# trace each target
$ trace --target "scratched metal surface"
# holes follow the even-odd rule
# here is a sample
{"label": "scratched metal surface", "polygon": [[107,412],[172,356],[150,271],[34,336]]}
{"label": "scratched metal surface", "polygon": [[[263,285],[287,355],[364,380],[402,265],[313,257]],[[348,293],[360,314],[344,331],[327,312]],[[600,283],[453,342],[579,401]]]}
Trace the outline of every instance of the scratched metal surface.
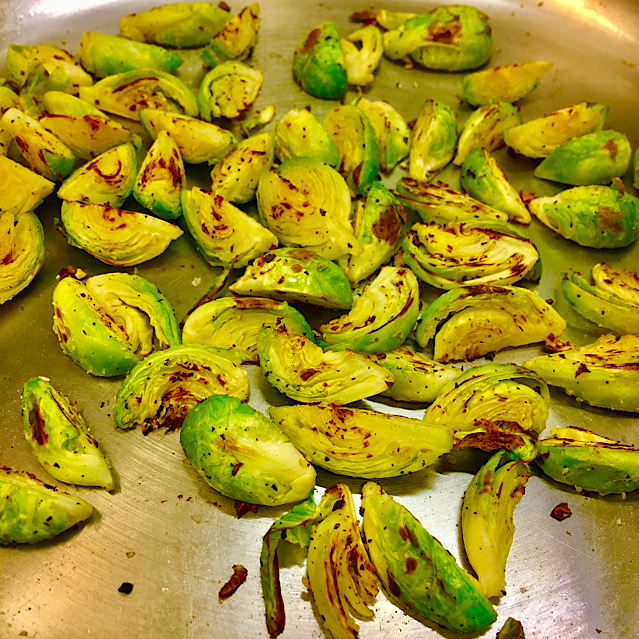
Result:
{"label": "scratched metal surface", "polygon": [[[257,568],[261,537],[283,509],[263,509],[238,521],[231,502],[207,488],[184,459],[176,433],[117,432],[110,415],[119,380],[93,379],[64,356],[51,329],[51,294],[59,268],[70,263],[92,275],[109,269],[80,251],[69,247],[53,228],[58,204],[53,196],[37,211],[45,227],[47,249],[44,267],[30,287],[0,310],[0,464],[29,471],[54,484],[32,457],[22,436],[19,406],[22,383],[32,375],[44,375],[76,402],[118,473],[114,492],[67,487],[95,505],[95,515],[85,524],[50,542],[31,547],[0,548],[0,636],[48,639],[108,638],[267,637]],[[637,635],[639,620],[639,505],[636,496],[584,497],[534,475],[515,513],[516,532],[507,567],[507,593],[498,604],[499,620],[484,636],[492,637],[510,614],[521,620],[530,639],[630,638]],[[583,100],[609,103],[608,126],[628,133],[634,150],[639,144],[638,91],[639,4],[625,0],[553,0],[537,1],[477,0],[476,5],[490,15],[496,43],[491,65],[543,58],[555,63],[538,90],[521,107],[525,119]],[[310,104],[321,117],[332,104],[311,99],[293,85],[290,72],[291,54],[299,35],[322,19],[334,19],[343,35],[355,28],[346,20],[351,11],[367,8],[367,2],[262,0],[262,32],[252,62],[266,74],[258,107],[274,101],[280,118],[290,107]],[[50,42],[76,51],[80,34],[87,29],[116,33],[120,15],[152,5],[141,0],[2,0],[0,7],[0,51],[10,43]],[[460,498],[479,460],[469,455],[448,458],[436,467],[407,478],[383,481],[384,488],[409,508],[452,553],[459,557],[458,519]],[[385,61],[368,96],[389,101],[411,121],[426,98],[438,97],[457,107],[462,119],[468,112],[459,101],[461,75],[412,70]],[[186,236],[173,243],[164,255],[136,269],[165,292],[180,318],[206,290],[213,274]],[[526,231],[540,246],[545,270],[537,291],[552,298],[561,272],[572,266],[584,271],[599,259],[639,269],[639,247],[615,251],[588,251],[552,235],[535,222]],[[584,407],[554,391],[549,426],[564,424],[584,427],[639,445],[638,417]],[[303,557],[292,552],[283,555],[282,586],[287,614],[286,639],[323,636],[302,583]],[[436,637],[440,634],[399,612],[379,594],[374,621],[362,624],[361,637]],[[529,177],[534,163],[511,159],[504,153],[498,155],[515,186],[550,194],[556,188]],[[253,367],[251,404],[259,409],[284,401]],[[236,562],[248,568],[248,580],[231,599],[219,604],[217,594]],[[595,336],[572,315],[567,337],[580,344]],[[390,0],[377,6],[406,11],[430,8],[432,3]],[[548,516],[553,506],[567,500],[574,516],[560,524]],[[498,354],[497,361],[523,361],[539,350],[535,347]],[[421,417],[421,411],[368,402],[369,406]],[[341,480],[336,475],[319,472],[319,490]],[[134,584],[129,596],[117,592],[123,581]],[[349,479],[345,482],[357,493],[363,482]],[[191,171],[191,181],[201,182],[206,173]],[[454,184],[458,176],[451,169],[443,176]]]}

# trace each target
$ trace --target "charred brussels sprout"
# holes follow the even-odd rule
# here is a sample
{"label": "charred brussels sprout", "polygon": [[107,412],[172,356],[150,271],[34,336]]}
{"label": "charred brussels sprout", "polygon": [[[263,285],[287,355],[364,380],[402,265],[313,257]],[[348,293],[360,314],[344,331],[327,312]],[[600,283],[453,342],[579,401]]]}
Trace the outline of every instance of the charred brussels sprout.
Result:
{"label": "charred brussels sprout", "polygon": [[22,165],[0,154],[0,213],[7,213],[17,215],[35,210],[55,189],[55,183]]}
{"label": "charred brussels sprout", "polygon": [[6,467],[0,467],[0,494],[2,498],[0,505],[0,546],[15,543],[35,543],[52,538],[90,517],[94,508],[83,499],[60,491],[51,486],[45,484],[29,473],[14,471]]}
{"label": "charred brussels sprout", "polygon": [[549,384],[560,387],[568,394],[591,405],[620,411],[639,412],[639,335],[624,335],[618,338],[613,335],[602,335],[593,343],[580,347],[566,347],[559,352],[534,358],[524,363],[525,367],[535,372]]}
{"label": "charred brussels sprout", "polygon": [[386,390],[393,382],[392,375],[382,367],[360,354],[347,350],[338,352],[332,351],[325,352],[306,337],[289,333],[284,326],[278,328],[266,327],[259,332],[257,344],[260,364],[269,382],[278,390],[294,400],[307,403],[322,403],[347,404],[376,394]]}
{"label": "charred brussels sprout", "polygon": [[54,478],[67,483],[86,486],[98,486],[110,490],[115,486],[112,472],[96,440],[90,435],[86,424],[82,416],[69,398],[54,388],[46,378],[34,377],[24,383],[21,405],[24,434],[35,456],[46,471]]}
{"label": "charred brussels sprout", "polygon": [[335,473],[354,477],[373,478],[394,477],[418,471],[432,464],[442,455],[451,451],[453,442],[451,429],[443,425],[430,425],[421,420],[362,409],[349,409],[338,406],[295,405],[289,406],[271,407],[269,411],[271,418],[278,424],[304,456],[315,465]]}
{"label": "charred brussels sprout", "polygon": [[383,53],[383,44],[382,33],[378,27],[372,24],[363,27],[348,35],[346,39],[340,40],[347,70],[347,80],[349,85],[364,86],[371,85],[375,78],[374,74],[381,60]]}
{"label": "charred brussels sprout", "polygon": [[236,397],[241,401],[248,401],[250,385],[247,375],[239,366],[242,360],[241,354],[235,351],[200,345],[182,345],[153,353],[137,364],[129,373],[118,390],[114,406],[113,416],[117,427],[125,430],[139,425],[145,434],[158,427],[179,428],[189,411],[202,400],[214,394]]}
{"label": "charred brussels sprout", "polygon": [[236,397],[224,395],[214,395],[205,399],[190,410],[183,423],[180,433],[180,441],[185,455],[209,485],[227,497],[245,502],[270,506],[279,505],[306,499],[315,485],[315,471],[277,425],[259,412],[243,403]]}
{"label": "charred brussels sprout", "polygon": [[326,21],[319,24],[300,39],[295,48],[293,59],[293,75],[296,82],[309,94],[319,98],[328,99],[342,99],[346,94],[348,86],[346,61],[342,47],[340,36],[334,23]]}
{"label": "charred brussels sprout", "polygon": [[453,557],[420,523],[409,511],[384,492],[378,484],[369,482],[362,488],[363,536],[368,552],[380,580],[389,599],[403,610],[418,615],[447,628],[459,632],[475,632],[487,629],[496,619],[497,615],[491,603],[482,594],[477,582],[459,566]]}
{"label": "charred brussels sprout", "polygon": [[350,312],[321,326],[320,330],[322,337],[331,350],[342,350],[347,348],[362,353],[380,352],[392,349],[402,344],[413,330],[419,311],[419,285],[416,277],[410,269],[404,267],[384,266],[374,280],[365,287],[360,296],[356,298]]}
{"label": "charred brussels sprout", "polygon": [[258,256],[247,268],[244,274],[229,287],[232,293],[239,295],[262,296],[289,302],[300,302],[322,307],[338,309],[350,309],[353,301],[352,288],[342,269],[334,263],[310,251],[303,249],[278,249]]}

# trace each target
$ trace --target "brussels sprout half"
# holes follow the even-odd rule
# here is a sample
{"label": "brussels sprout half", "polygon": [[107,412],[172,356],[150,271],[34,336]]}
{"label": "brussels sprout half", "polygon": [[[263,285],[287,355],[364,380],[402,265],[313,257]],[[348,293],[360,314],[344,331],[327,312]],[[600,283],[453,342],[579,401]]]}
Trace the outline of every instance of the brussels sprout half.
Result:
{"label": "brussels sprout half", "polygon": [[595,263],[592,268],[592,275],[595,286],[600,290],[619,298],[635,304],[639,304],[639,273],[633,272],[623,268],[614,268],[605,263]]}
{"label": "brussels sprout half", "polygon": [[7,467],[0,467],[0,546],[15,543],[35,543],[52,538],[90,517],[94,508],[86,501],[76,496],[59,491],[52,486],[45,484],[29,473],[11,470]]}
{"label": "brussels sprout half", "polygon": [[484,597],[475,579],[461,568],[450,553],[433,537],[409,511],[384,492],[378,484],[367,482],[362,489],[363,538],[371,561],[389,599],[400,608],[419,618],[424,618],[451,630],[468,633],[485,630],[496,620],[497,615],[490,601]]}
{"label": "brussels sprout half", "polygon": [[363,27],[348,35],[345,39],[341,39],[341,44],[347,71],[347,80],[349,85],[364,86],[372,84],[375,78],[375,72],[383,55],[383,44],[382,33],[377,26],[371,24]]}
{"label": "brussels sprout half", "polygon": [[0,154],[0,213],[7,213],[18,216],[23,213],[30,212],[37,208],[55,189],[55,183],[20,164]]}

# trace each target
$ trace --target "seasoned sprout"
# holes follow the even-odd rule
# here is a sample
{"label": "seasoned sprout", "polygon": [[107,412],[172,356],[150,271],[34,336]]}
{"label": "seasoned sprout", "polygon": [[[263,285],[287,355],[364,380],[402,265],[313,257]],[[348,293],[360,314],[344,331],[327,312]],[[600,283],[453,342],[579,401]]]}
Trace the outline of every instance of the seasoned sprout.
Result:
{"label": "seasoned sprout", "polygon": [[[8,86],[3,85],[0,80],[0,116],[11,108],[16,108],[21,109],[20,100],[19,96]],[[9,152],[12,140],[12,137],[9,131],[1,119],[0,120],[0,157],[5,157]]]}
{"label": "seasoned sprout", "polygon": [[429,425],[422,420],[361,409],[351,409],[338,406],[296,405],[269,408],[270,417],[277,423],[306,458],[315,465],[335,473],[354,477],[373,478],[394,477],[418,471],[432,464],[441,456],[451,451],[453,442],[451,429],[444,425]]}
{"label": "seasoned sprout", "polygon": [[43,483],[30,473],[14,471],[6,467],[0,467],[0,492],[2,499],[0,506],[0,546],[15,543],[35,543],[52,538],[90,517],[94,508],[83,499],[63,492]]}
{"label": "seasoned sprout", "polygon": [[63,115],[80,118],[86,115],[101,117],[108,119],[106,115],[96,107],[76,96],[62,91],[55,90],[51,90],[44,93],[41,97],[41,107],[47,114],[56,115]]}
{"label": "seasoned sprout", "polygon": [[595,285],[598,289],[616,297],[625,300],[634,304],[639,304],[639,274],[623,268],[614,268],[605,263],[595,263],[592,268],[592,275]]}
{"label": "seasoned sprout", "polygon": [[186,457],[210,486],[227,497],[245,502],[270,506],[274,506],[307,499],[314,486],[316,473],[278,426],[261,413],[241,402],[237,397],[220,394],[206,398],[191,409],[184,420],[180,433],[180,441]]}
{"label": "seasoned sprout", "polygon": [[151,354],[133,368],[118,389],[113,412],[114,420],[118,428],[127,429],[139,426],[145,434],[156,428],[165,427],[172,429],[179,428],[190,410],[204,399],[212,395],[229,395],[243,402],[248,401],[250,385],[247,375],[239,366],[242,360],[241,355],[236,351],[200,345],[181,345]]}
{"label": "seasoned sprout", "polygon": [[41,377],[33,377],[23,384],[21,407],[24,434],[35,456],[46,471],[57,480],[67,483],[85,486],[98,486],[110,490],[115,486],[112,472],[97,442],[90,434],[84,419],[70,399],[52,386],[49,380]]}
{"label": "seasoned sprout", "polygon": [[14,161],[0,154],[0,213],[7,213],[18,216],[22,213],[30,212],[37,208],[55,189],[55,184],[50,180]]}
{"label": "seasoned sprout", "polygon": [[381,60],[383,53],[383,46],[382,33],[378,27],[371,24],[357,30],[341,40],[341,44],[346,64],[348,85],[365,86],[372,84],[375,78],[375,72]]}

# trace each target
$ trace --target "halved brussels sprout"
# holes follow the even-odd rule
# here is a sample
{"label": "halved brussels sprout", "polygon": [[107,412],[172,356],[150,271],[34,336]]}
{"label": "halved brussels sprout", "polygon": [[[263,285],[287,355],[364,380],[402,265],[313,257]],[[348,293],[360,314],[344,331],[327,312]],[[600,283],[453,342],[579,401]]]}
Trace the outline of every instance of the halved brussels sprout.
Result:
{"label": "halved brussels sprout", "polygon": [[602,128],[607,116],[608,106],[601,104],[590,104],[583,102],[556,111],[547,115],[526,122],[504,132],[504,139],[507,145],[519,154],[532,158],[543,158],[569,140]]}
{"label": "halved brussels sprout", "polygon": [[521,462],[507,461],[502,465],[506,452],[496,452],[477,472],[466,489],[463,499],[461,517],[461,530],[465,553],[478,579],[481,591],[488,598],[505,595],[505,576],[506,564],[514,536],[513,512],[525,491],[525,486],[530,476],[530,472],[527,465]]}
{"label": "halved brussels sprout", "polygon": [[499,102],[494,104],[480,107],[473,112],[465,122],[459,137],[457,148],[453,163],[458,166],[462,165],[468,155],[473,149],[482,148],[492,151],[504,146],[504,131],[514,126],[520,125],[522,121],[521,115],[518,109],[508,102]]}
{"label": "halved brussels sprout", "polygon": [[392,349],[402,344],[413,330],[418,317],[420,300],[418,280],[409,268],[390,266],[384,266],[374,280],[364,288],[360,296],[356,298],[351,310],[346,314],[334,319],[320,327],[322,338],[331,350],[349,349],[363,353],[381,352]]}
{"label": "halved brussels sprout", "polygon": [[602,335],[593,343],[580,347],[567,347],[556,353],[540,356],[526,361],[523,366],[535,372],[548,384],[562,388],[566,393],[591,405],[620,411],[639,412],[639,335],[624,335],[618,338],[613,335]]}
{"label": "halved brussels sprout", "polygon": [[303,90],[315,97],[326,99],[341,99],[347,94],[348,85],[346,61],[342,47],[341,40],[335,24],[329,20],[319,24],[303,36],[298,42],[295,48],[293,58],[293,77]]}
{"label": "halved brussels sprout", "polygon": [[256,43],[260,26],[260,6],[258,2],[245,7],[235,16],[230,19],[217,34],[215,34],[208,44],[201,52],[200,56],[203,62],[209,66],[214,67],[223,62],[231,59],[244,60],[250,55]]}
{"label": "halved brussels sprout", "polygon": [[222,297],[201,305],[192,312],[184,322],[182,333],[183,343],[194,343],[239,350],[247,361],[259,363],[257,351],[257,335],[262,327],[283,325],[291,332],[303,335],[313,340],[313,333],[304,316],[287,303],[266,298],[252,297]]}
{"label": "halved brussels sprout", "polygon": [[156,428],[165,427],[171,430],[181,427],[183,420],[192,408],[204,399],[212,395],[229,395],[243,401],[248,401],[250,386],[249,378],[239,365],[242,360],[241,354],[236,351],[200,345],[181,345],[153,353],[140,362],[130,371],[117,392],[113,413],[115,423],[118,428],[127,429],[140,426],[145,434]]}
{"label": "halved brussels sprout", "polygon": [[254,198],[261,174],[271,168],[274,158],[274,144],[272,136],[270,132],[252,136],[239,142],[236,147],[231,150],[214,164],[211,171],[211,190],[231,202],[240,203],[246,203]]}
{"label": "halved brussels sprout", "polygon": [[154,258],[163,253],[171,242],[181,236],[183,232],[179,227],[149,215],[104,205],[64,201],[61,207],[61,231],[69,244],[82,249],[104,263],[119,266],[133,266]]}
{"label": "halved brussels sprout", "polygon": [[155,140],[162,130],[168,131],[179,149],[184,162],[194,164],[214,161],[226,155],[236,143],[236,139],[233,133],[214,124],[186,115],[160,109],[145,108],[139,111],[139,118],[144,128],[151,138]]}
{"label": "halved brussels sprout", "polygon": [[82,416],[69,398],[53,387],[48,379],[41,377],[33,377],[24,384],[22,393],[21,406],[24,434],[35,456],[46,471],[57,480],[72,484],[86,486],[98,486],[110,490],[114,488],[114,478],[110,467],[97,442],[90,434]]}
{"label": "halved brussels sprout", "polygon": [[544,430],[548,415],[549,390],[546,384],[540,376],[527,369],[511,364],[493,364],[471,367],[444,386],[432,405],[425,411],[424,420],[429,423],[452,424],[457,432],[473,431],[485,420],[495,423],[513,422],[534,435],[538,435]]}
{"label": "halved brussels sprout", "polygon": [[467,633],[485,630],[496,620],[497,615],[490,601],[482,594],[477,581],[459,566],[452,555],[434,538],[408,510],[393,499],[377,484],[368,481],[362,489],[362,531],[365,544],[377,574],[389,599],[401,609],[454,631]]}
{"label": "halved brussels sprout", "polygon": [[157,137],[149,149],[139,169],[133,190],[133,196],[141,205],[159,217],[170,220],[178,218],[182,214],[181,199],[181,194],[186,185],[186,177],[184,165],[178,147],[168,131],[160,131]]}
{"label": "halved brussels sprout", "polygon": [[249,215],[226,200],[220,195],[194,187],[190,190],[183,190],[181,198],[183,216],[189,231],[196,243],[198,249],[211,265],[231,265],[235,268],[243,268],[259,255],[276,247],[278,243],[277,237]]}
{"label": "halved brussels sprout", "polygon": [[79,58],[84,68],[96,77],[101,78],[111,75],[139,69],[157,70],[169,73],[176,71],[184,61],[179,55],[162,47],[104,33],[86,31],[82,34],[79,46]]}
{"label": "halved brussels sprout", "polygon": [[338,474],[356,477],[371,478],[394,477],[418,471],[432,464],[441,456],[452,450],[453,441],[451,428],[444,425],[429,425],[422,420],[361,409],[349,409],[338,406],[295,405],[291,406],[270,407],[269,414],[306,458],[314,465]]}
{"label": "halved brussels sprout", "polygon": [[257,344],[260,363],[268,381],[279,391],[296,401],[307,403],[322,403],[347,404],[380,393],[390,387],[393,381],[392,374],[363,355],[349,350],[339,351],[325,351],[306,337],[289,333],[284,325],[276,328],[266,327],[260,330]]}
{"label": "halved brussels sprout", "polygon": [[121,206],[133,191],[137,172],[137,152],[132,143],[125,143],[105,151],[73,172],[60,186],[58,190],[58,198],[67,201],[73,201],[117,207]]}
{"label": "halved brussels sprout", "polygon": [[389,59],[398,60],[408,57],[426,68],[439,70],[458,71],[476,68],[485,63],[491,55],[493,44],[492,30],[487,15],[470,5],[450,5],[437,7],[426,13],[418,14],[403,21],[401,25],[384,33],[384,53]]}
{"label": "halved brussels sprout", "polygon": [[208,397],[192,408],[185,417],[180,433],[180,442],[187,458],[209,485],[226,497],[260,505],[274,506],[307,499],[314,486],[316,475],[314,468],[306,461],[281,429],[263,414],[244,404],[237,397],[220,394]]}
{"label": "halved brussels sprout", "polygon": [[516,190],[509,181],[506,175],[490,152],[482,148],[476,148],[468,154],[461,167],[461,183],[464,189],[473,197],[492,207],[505,212],[514,221],[522,223],[529,223],[531,219],[529,211]]}
{"label": "halved brussels sprout", "polygon": [[0,212],[0,304],[7,302],[28,286],[39,272],[44,261],[44,233],[42,225],[39,219],[34,213],[28,211],[17,214],[9,212]]}
{"label": "halved brussels sprout", "polygon": [[233,61],[227,61],[220,64],[207,73],[202,80],[198,92],[197,102],[201,117],[209,122],[213,118],[222,117],[232,119],[237,118],[252,105],[261,89],[263,78],[261,71],[252,68],[243,62]]}
{"label": "halved brussels sprout", "polygon": [[416,338],[421,347],[425,347],[430,340],[434,339],[434,359],[438,361],[471,360],[504,348],[529,344],[542,341],[550,335],[559,336],[566,328],[566,322],[552,307],[534,292],[519,287],[490,285],[489,284],[456,288],[443,293],[425,309],[417,325]]}
{"label": "halved brussels sprout", "polygon": [[582,246],[597,248],[618,248],[627,246],[639,238],[639,199],[624,190],[621,183],[620,187],[600,185],[579,186],[564,190],[554,196],[542,197],[535,197],[528,202],[529,211],[544,224],[563,237]]}
{"label": "halved brussels sprout", "polygon": [[90,517],[94,508],[87,502],[79,497],[59,491],[54,487],[43,483],[30,473],[14,471],[6,467],[0,467],[0,494],[2,498],[0,505],[0,546],[15,543],[35,543],[52,538]]}
{"label": "halved brussels sprout", "polygon": [[221,6],[215,5],[208,2],[181,2],[174,4],[170,4],[153,7],[149,10],[123,16],[120,20],[119,24],[121,36],[140,42],[150,42],[160,45],[179,48],[184,47],[196,47],[206,45],[214,35],[218,33],[232,16],[230,12]]}
{"label": "halved brussels sprout", "polygon": [[180,113],[190,116],[196,117],[199,113],[197,100],[190,88],[180,79],[168,73],[149,69],[138,69],[131,71],[109,75],[90,87],[80,89],[80,97],[88,102],[105,111],[135,121],[139,120],[139,110],[148,108]]}
{"label": "halved brussels sprout", "polygon": [[261,175],[256,193],[259,212],[264,223],[280,240],[284,245],[296,245],[307,247],[322,257],[332,260],[358,252],[359,244],[353,232],[350,219],[351,211],[351,198],[346,181],[337,171],[328,165],[311,158],[297,157],[286,161]]}
{"label": "halved brussels sprout", "polygon": [[467,219],[460,221],[452,221],[442,225],[433,222],[429,224],[416,223],[402,241],[403,253],[405,262],[421,280],[437,288],[450,289],[462,286],[490,283],[503,284],[512,284],[522,279],[539,279],[541,270],[538,251],[531,241],[519,235],[515,229],[507,223],[490,220]]}
{"label": "halved brussels sprout", "polygon": [[592,268],[592,276],[596,287],[601,290],[616,297],[630,302],[634,304],[639,304],[639,273],[633,272],[623,268],[614,268],[605,263],[595,263]]}
{"label": "halved brussels sprout", "polygon": [[630,164],[632,152],[630,144],[626,135],[612,130],[599,130],[569,140],[550,153],[535,169],[534,174],[537,177],[573,185],[609,184],[615,176],[620,178],[624,176]]}
{"label": "halved brussels sprout", "polygon": [[538,87],[541,77],[553,67],[552,62],[530,61],[499,66],[475,72],[464,77],[462,84],[464,97],[468,103],[474,106],[485,105],[501,102],[515,103],[528,95]]}
{"label": "halved brussels sprout", "polygon": [[403,227],[406,222],[406,212],[396,197],[380,182],[376,181],[371,186],[366,197],[358,201],[353,220],[354,231],[361,248],[361,252],[351,256],[345,271],[350,282],[354,285],[373,274],[379,267],[388,262],[395,253],[401,242]]}
{"label": "halved brussels sprout", "polygon": [[545,474],[556,481],[573,486],[579,490],[593,491],[603,495],[629,492],[639,489],[639,449],[598,435],[585,429],[573,428],[552,428],[551,437],[541,440],[537,444],[539,451],[536,463]]}
{"label": "halved brussels sprout", "polygon": [[258,256],[246,269],[244,274],[229,287],[230,292],[239,295],[263,296],[278,300],[293,302],[300,302],[322,307],[338,309],[348,309],[352,306],[353,298],[350,284],[343,271],[338,265],[310,251],[303,249],[278,249]]}
{"label": "halved brussels sprout", "polygon": [[446,104],[437,100],[429,99],[424,104],[413,126],[411,144],[409,154],[409,177],[416,180],[429,181],[438,173],[453,159],[458,138],[457,125],[457,117],[453,110]]}
{"label": "halved brussels sprout", "polygon": [[341,39],[341,44],[346,64],[348,85],[365,86],[372,84],[375,78],[375,72],[383,55],[383,43],[382,34],[379,28],[371,23],[348,35],[345,39]]}
{"label": "halved brussels sprout", "polygon": [[55,183],[22,165],[0,154],[0,213],[9,213],[17,216],[23,213],[30,212],[37,208],[55,189]]}

